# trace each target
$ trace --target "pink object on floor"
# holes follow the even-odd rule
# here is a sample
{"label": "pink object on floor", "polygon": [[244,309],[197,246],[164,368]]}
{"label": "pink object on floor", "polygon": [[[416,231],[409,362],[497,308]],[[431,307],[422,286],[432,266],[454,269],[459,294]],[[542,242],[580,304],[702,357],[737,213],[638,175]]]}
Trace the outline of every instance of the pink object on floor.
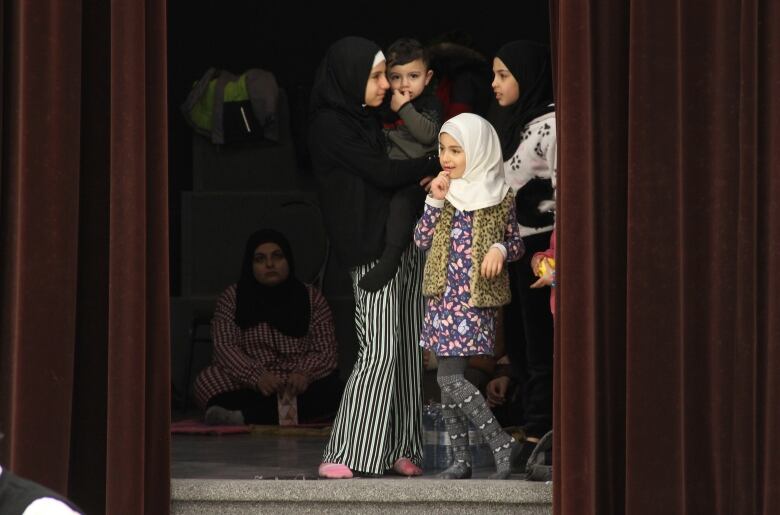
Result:
{"label": "pink object on floor", "polygon": [[331,479],[348,479],[353,477],[353,473],[346,465],[333,463],[321,463],[318,470],[318,473],[320,477]]}
{"label": "pink object on floor", "polygon": [[400,458],[393,464],[393,470],[402,475],[407,476],[418,476],[423,474],[423,470],[407,458]]}

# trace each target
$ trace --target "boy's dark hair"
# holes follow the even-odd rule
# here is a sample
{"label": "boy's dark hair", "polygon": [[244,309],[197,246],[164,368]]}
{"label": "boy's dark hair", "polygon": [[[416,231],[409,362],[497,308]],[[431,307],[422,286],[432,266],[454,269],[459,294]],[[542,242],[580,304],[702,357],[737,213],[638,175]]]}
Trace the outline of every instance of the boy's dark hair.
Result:
{"label": "boy's dark hair", "polygon": [[427,69],[429,65],[429,58],[427,50],[418,40],[411,38],[399,38],[388,47],[386,59],[388,69],[396,65],[404,65],[419,59],[421,59]]}

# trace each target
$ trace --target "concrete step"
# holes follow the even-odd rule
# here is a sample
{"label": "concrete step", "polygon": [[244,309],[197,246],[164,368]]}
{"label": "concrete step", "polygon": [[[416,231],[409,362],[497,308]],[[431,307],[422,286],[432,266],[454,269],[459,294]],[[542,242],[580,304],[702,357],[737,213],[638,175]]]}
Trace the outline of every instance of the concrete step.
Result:
{"label": "concrete step", "polygon": [[421,478],[326,480],[259,479],[251,480],[172,479],[172,515],[212,514],[231,515],[264,513],[287,514],[307,513],[342,514],[390,514],[395,513],[444,514],[509,513],[521,515],[552,514],[552,484],[514,480],[501,481],[480,479],[464,480],[444,480]]}

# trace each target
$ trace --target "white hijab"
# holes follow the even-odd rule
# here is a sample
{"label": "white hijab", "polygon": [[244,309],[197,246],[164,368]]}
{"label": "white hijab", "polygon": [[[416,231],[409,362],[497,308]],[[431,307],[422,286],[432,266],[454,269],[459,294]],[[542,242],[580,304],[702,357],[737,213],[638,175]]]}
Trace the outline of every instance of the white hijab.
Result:
{"label": "white hijab", "polygon": [[446,198],[454,207],[461,211],[472,211],[497,205],[503,200],[509,189],[505,179],[504,168],[500,140],[494,128],[487,120],[473,113],[462,113],[444,122],[439,134],[447,133],[463,147],[466,159],[466,166],[463,177],[451,180]]}

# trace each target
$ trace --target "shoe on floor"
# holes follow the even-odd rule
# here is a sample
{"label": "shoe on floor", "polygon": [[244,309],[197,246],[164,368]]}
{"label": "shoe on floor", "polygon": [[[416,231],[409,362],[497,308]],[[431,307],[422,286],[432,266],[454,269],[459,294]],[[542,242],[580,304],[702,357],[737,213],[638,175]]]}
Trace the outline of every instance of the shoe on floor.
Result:
{"label": "shoe on floor", "polygon": [[206,409],[204,420],[207,425],[230,425],[234,426],[239,425],[245,425],[244,417],[240,410],[229,410],[220,406],[214,405]]}
{"label": "shoe on floor", "polygon": [[318,470],[318,475],[323,478],[330,479],[348,479],[353,477],[353,473],[346,465],[334,463],[320,463]]}
{"label": "shoe on floor", "polygon": [[455,460],[449,467],[441,472],[437,476],[438,479],[468,479],[472,477],[472,470],[471,465],[463,460]]}
{"label": "shoe on floor", "polygon": [[396,460],[393,466],[393,470],[399,474],[405,476],[419,476],[423,474],[423,470],[407,458],[403,457]]}

